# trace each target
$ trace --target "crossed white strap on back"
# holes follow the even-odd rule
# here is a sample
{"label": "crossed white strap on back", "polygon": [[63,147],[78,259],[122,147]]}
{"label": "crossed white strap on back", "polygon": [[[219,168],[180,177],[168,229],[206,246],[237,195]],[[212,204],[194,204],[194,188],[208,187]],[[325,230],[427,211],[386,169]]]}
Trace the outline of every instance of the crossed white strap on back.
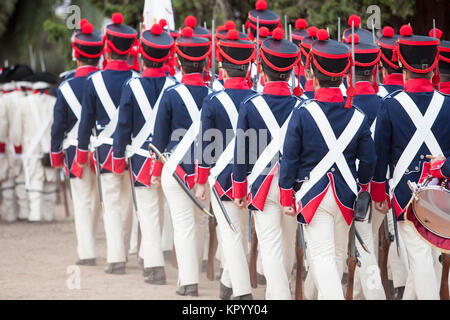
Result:
{"label": "crossed white strap on back", "polygon": [[398,184],[417,153],[423,144],[424,142],[432,155],[436,155],[443,154],[438,142],[432,132],[431,129],[443,105],[444,100],[444,96],[436,91],[435,91],[424,116],[421,113],[417,106],[407,93],[403,91],[394,97],[400,104],[411,119],[416,129],[414,134],[396,164],[390,184],[391,194],[392,194]]}
{"label": "crossed white strap on back", "polygon": [[156,117],[162,97],[164,93],[165,89],[174,84],[175,82],[169,78],[166,78],[165,82],[158,98],[153,107],[151,105],[145,93],[144,89],[140,80],[136,78],[129,82],[130,87],[137,101],[139,109],[144,117],[145,121],[144,125],[139,132],[133,139],[131,145],[127,146],[127,150],[126,154],[127,158],[131,157],[135,154],[138,154],[144,157],[150,157],[149,151],[141,148],[151,134],[152,136],[154,129]]}
{"label": "crossed white strap on back", "polygon": [[379,90],[377,94],[379,96],[382,98],[386,97],[389,93],[384,86],[379,86]]}
{"label": "crossed white strap on back", "polygon": [[67,135],[67,136],[63,143],[63,149],[66,149],[71,146],[77,146],[77,138],[78,130],[81,114],[82,107],[79,101],[68,82],[66,81],[60,86],[60,91],[66,101],[67,104],[77,119],[76,123],[74,125]]}
{"label": "crossed white strap on back", "polygon": [[318,104],[314,101],[313,101],[305,105],[305,107],[313,118],[316,123],[329,150],[325,157],[310,171],[309,179],[303,183],[300,189],[296,194],[297,205],[305,195],[327,172],[335,163],[345,181],[355,195],[357,194],[357,187],[355,179],[352,174],[344,156],[343,153],[357,133],[363,122],[364,118],[364,114],[354,108],[354,113],[351,119],[342,133],[337,140],[329,121],[326,116]]}
{"label": "crossed white strap on back", "polygon": [[[217,178],[220,174],[232,160],[234,156],[235,143],[235,139],[232,139],[225,149],[216,162],[215,166],[211,169],[209,179],[209,183],[211,187],[216,183]],[[227,114],[232,126],[234,132],[236,135],[236,129],[238,116],[238,112],[236,107],[234,103],[228,94],[224,90],[215,96],[221,103]]]}
{"label": "crossed white strap on back", "polygon": [[[278,152],[283,153],[283,146],[287,128],[292,114],[292,111],[280,129],[279,125],[267,103],[260,94],[251,100],[270,132],[272,137],[271,141],[258,158],[250,174],[247,178],[248,186],[248,190],[249,192],[252,185],[258,177],[265,170],[267,166]],[[294,108],[301,104],[298,100]]]}
{"label": "crossed white strap on back", "polygon": [[167,169],[172,174],[185,155],[198,135],[200,127],[200,111],[191,93],[183,83],[174,88],[177,92],[184,103],[190,116],[192,123],[188,130],[185,134],[182,139],[178,144],[175,150],[172,154],[169,160],[165,165]]}
{"label": "crossed white strap on back", "polygon": [[347,96],[347,92],[346,94],[347,89],[344,84],[345,83],[341,83],[340,87],[339,85],[339,89],[340,89],[342,94],[344,97]]}
{"label": "crossed white strap on back", "polygon": [[[99,98],[110,120],[110,121],[105,127],[103,131],[98,135],[97,139],[92,140],[95,147],[105,144],[112,145],[113,143],[112,135],[113,135],[116,128],[118,122],[118,118],[119,114],[118,109],[115,105],[107,89],[103,79],[102,72],[96,72],[92,77],[93,84]],[[137,77],[137,73],[133,73],[133,78]]]}
{"label": "crossed white strap on back", "polygon": [[220,81],[216,79],[213,83],[213,85],[212,89],[215,91],[220,91],[224,89],[224,87],[220,82]]}

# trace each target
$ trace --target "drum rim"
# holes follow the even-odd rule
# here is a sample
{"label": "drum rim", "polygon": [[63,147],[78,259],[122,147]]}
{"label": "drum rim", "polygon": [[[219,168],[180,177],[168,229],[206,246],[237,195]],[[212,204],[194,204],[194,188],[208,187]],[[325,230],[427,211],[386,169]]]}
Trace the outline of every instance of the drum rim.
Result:
{"label": "drum rim", "polygon": [[450,190],[447,189],[439,185],[434,185],[436,186],[431,186],[423,187],[419,188],[413,195],[412,206],[412,210],[414,214],[417,219],[425,229],[438,236],[446,239],[450,239],[450,236],[443,235],[439,233],[434,230],[431,230],[422,220],[416,213],[415,207],[416,199],[415,199],[422,191],[431,190],[429,189],[434,190],[443,191],[449,194],[450,194]]}

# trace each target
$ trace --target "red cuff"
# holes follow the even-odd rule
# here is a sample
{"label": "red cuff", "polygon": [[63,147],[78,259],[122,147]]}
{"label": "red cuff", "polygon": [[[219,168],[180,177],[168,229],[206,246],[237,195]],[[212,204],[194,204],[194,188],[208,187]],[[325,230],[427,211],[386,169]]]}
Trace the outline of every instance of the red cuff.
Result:
{"label": "red cuff", "polygon": [[375,202],[382,202],[387,198],[386,189],[386,182],[379,182],[371,181],[370,185],[372,200]]}
{"label": "red cuff", "polygon": [[242,182],[238,182],[234,180],[233,181],[233,197],[234,199],[238,199],[245,198],[247,195],[247,179],[244,179],[246,180]]}
{"label": "red cuff", "polygon": [[207,183],[210,170],[210,167],[202,167],[197,165],[199,164],[196,164],[196,183],[201,184],[205,184]]}
{"label": "red cuff", "polygon": [[122,174],[124,171],[126,167],[126,162],[125,157],[119,158],[114,158],[113,156],[113,161],[112,165],[113,173],[118,174]]}
{"label": "red cuff", "polygon": [[87,163],[88,159],[88,154],[89,154],[88,150],[82,150],[77,148],[77,153],[76,155],[78,164],[83,165],[85,165]]}
{"label": "red cuff", "polygon": [[359,193],[363,192],[364,191],[369,191],[370,182],[369,182],[365,184],[358,183],[358,184],[360,188]]}
{"label": "red cuff", "polygon": [[5,143],[0,143],[0,153],[5,153]]}
{"label": "red cuff", "polygon": [[14,146],[15,154],[22,154],[22,146]]}
{"label": "red cuff", "polygon": [[155,160],[154,159],[153,169],[151,171],[151,175],[156,177],[160,177],[161,175],[162,170],[163,166],[163,163],[159,161]]}
{"label": "red cuff", "polygon": [[432,165],[429,168],[429,174],[436,178],[446,178],[448,177],[444,176],[441,170],[442,167],[446,160],[441,160],[437,161]]}
{"label": "red cuff", "polygon": [[52,167],[59,168],[63,167],[64,163],[64,156],[62,151],[56,153],[52,152],[51,155],[50,160],[51,158],[51,163]]}
{"label": "red cuff", "polygon": [[290,207],[294,205],[294,201],[293,190],[292,188],[288,189],[284,189],[280,187],[280,203],[281,205],[286,207]]}

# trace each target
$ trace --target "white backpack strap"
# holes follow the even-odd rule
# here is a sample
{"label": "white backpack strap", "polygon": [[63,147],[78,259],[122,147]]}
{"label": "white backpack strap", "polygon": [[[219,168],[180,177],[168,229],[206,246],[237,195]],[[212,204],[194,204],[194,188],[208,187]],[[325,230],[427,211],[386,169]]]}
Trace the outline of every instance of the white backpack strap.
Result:
{"label": "white backpack strap", "polygon": [[131,145],[127,147],[127,156],[128,158],[134,155],[134,154],[138,154],[145,157],[149,157],[149,153],[148,150],[141,149],[141,148],[150,135],[153,134],[154,127],[155,125],[156,115],[158,111],[161,100],[166,88],[174,84],[174,81],[168,78],[166,78],[165,82],[158,98],[153,108],[148,100],[141,82],[139,79],[135,79],[131,80],[129,84],[132,91],[137,101],[139,109],[143,115],[145,120],[145,124],[140,131],[133,140]]}
{"label": "white backpack strap", "polygon": [[370,132],[371,132],[372,139],[374,139],[375,130],[376,126],[377,119],[375,118],[370,128]]}
{"label": "white backpack strap", "polygon": [[[214,186],[215,182],[220,174],[232,160],[234,156],[235,140],[233,138],[219,157],[216,162],[215,166],[211,169],[209,179],[210,187]],[[232,125],[233,130],[236,134],[236,129],[238,116],[238,112],[236,107],[233,101],[224,90],[215,97],[220,101],[226,112]]]}
{"label": "white backpack strap", "polygon": [[60,87],[60,91],[64,98],[68,106],[74,114],[77,119],[76,123],[74,125],[68,134],[66,138],[63,143],[63,149],[67,149],[70,146],[77,146],[77,138],[79,123],[81,116],[82,106],[78,99],[74,93],[69,83],[66,80]]}
{"label": "white backpack strap", "polygon": [[224,91],[222,91],[222,92],[216,95],[216,97],[220,102],[224,108],[227,114],[232,125],[233,131],[236,132],[237,121],[238,117],[238,112],[236,107],[234,103],[228,94]]}
{"label": "white backpack strap", "polygon": [[[259,175],[263,173],[267,166],[278,152],[282,152],[285,135],[292,113],[292,111],[280,129],[277,122],[265,100],[261,96],[257,96],[251,100],[262,117],[267,127],[271,133],[272,139],[268,146],[266,147],[256,161],[251,173],[247,178],[248,185],[248,189],[250,189],[252,184],[255,182]],[[295,107],[299,105],[300,101],[297,101]],[[270,111],[270,115],[266,114]]]}
{"label": "white backpack strap", "polygon": [[304,196],[327,172],[333,165],[335,162],[338,167],[344,179],[354,194],[357,194],[356,182],[347,164],[343,153],[357,133],[363,122],[364,118],[364,114],[355,109],[354,113],[350,121],[340,136],[337,140],[329,122],[319,105],[314,101],[307,104],[305,107],[313,118],[323,137],[325,142],[329,148],[329,152],[325,156],[311,171],[308,180],[302,183],[300,190],[296,194],[296,199],[299,203]]}
{"label": "white backpack strap", "polygon": [[183,101],[187,109],[192,121],[191,125],[186,133],[178,144],[175,151],[172,154],[169,160],[165,165],[171,174],[173,173],[180,162],[190,148],[192,144],[196,138],[199,132],[200,126],[200,112],[195,101],[190,92],[185,85],[181,84],[173,89],[178,93],[180,97]]}
{"label": "white backpack strap", "polygon": [[386,97],[389,93],[388,92],[384,86],[379,86],[379,90],[377,94],[379,96],[382,98]]}
{"label": "white backpack strap", "polygon": [[417,106],[411,98],[404,92],[399,93],[394,97],[400,104],[411,119],[416,127],[416,131],[407,145],[395,166],[392,179],[390,184],[391,192],[392,193],[402,178],[406,170],[409,166],[417,153],[424,142],[432,154],[443,154],[441,149],[432,132],[431,129],[443,105],[444,100],[444,96],[435,91],[426,112],[423,117]]}
{"label": "white backpack strap", "polygon": [[343,96],[346,97],[347,95],[346,90],[347,90],[344,84],[345,83],[341,83],[341,85],[339,87]]}
{"label": "white backpack strap", "polygon": [[103,79],[102,74],[101,72],[97,72],[93,74],[92,79],[94,87],[97,93],[97,95],[101,102],[110,120],[113,118],[115,113],[116,113],[117,109],[107,89]]}
{"label": "white backpack strap", "polygon": [[220,91],[224,89],[224,87],[220,82],[220,81],[216,79],[213,83],[213,90],[216,91]]}

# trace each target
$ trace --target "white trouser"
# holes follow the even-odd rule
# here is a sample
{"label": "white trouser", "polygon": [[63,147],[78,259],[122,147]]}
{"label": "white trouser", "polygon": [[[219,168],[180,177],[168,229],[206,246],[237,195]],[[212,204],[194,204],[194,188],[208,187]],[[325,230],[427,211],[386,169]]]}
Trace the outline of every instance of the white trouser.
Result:
{"label": "white trouser", "polygon": [[[37,158],[32,158],[28,160],[29,184],[27,191],[28,195],[30,210],[28,218],[29,221],[39,221],[43,220],[48,222],[54,220],[54,207],[57,195],[58,187],[58,183],[56,177],[58,172],[54,169],[44,168],[41,163],[41,159]],[[50,173],[54,174],[50,182],[45,175]]]}
{"label": "white trouser", "polygon": [[[395,288],[406,286],[408,274],[409,266],[405,244],[403,240],[403,235],[399,232],[398,234],[400,257],[397,252],[395,239],[391,244],[389,249],[388,260],[388,273],[389,279],[393,280],[394,289]],[[393,218],[392,213],[390,210],[387,217],[390,233],[394,235]]]}
{"label": "white trouser", "polygon": [[[204,242],[208,240],[205,237],[205,232],[208,225],[208,217],[196,207],[192,201],[168,171],[166,165],[162,172],[161,180],[164,193],[169,204],[172,220],[174,232],[174,242],[178,267],[178,285],[183,286],[199,283],[199,270],[203,256]],[[205,208],[209,208],[209,191],[207,194],[207,200],[202,203]],[[192,192],[195,195],[195,186]]]}
{"label": "white trouser", "polygon": [[95,225],[99,215],[99,210],[94,205],[99,202],[93,198],[98,197],[96,181],[95,175],[90,168],[85,168],[81,178],[70,178],[70,184],[73,203],[75,228],[77,239],[77,251],[79,259],[95,259]]}
{"label": "white trouser", "polygon": [[233,294],[235,297],[251,293],[251,289],[250,278],[247,260],[246,236],[248,231],[248,209],[239,209],[230,201],[223,201],[223,204],[237,232],[232,231],[223,214],[215,197],[212,197],[211,202],[212,206],[218,225],[217,231],[219,242],[222,248],[222,252],[224,256],[222,260],[222,264],[224,268],[221,280],[224,285],[233,288]]}
{"label": "white trouser", "polygon": [[317,300],[318,298],[318,292],[317,287],[315,283],[314,277],[314,270],[311,265],[311,258],[309,250],[308,242],[306,233],[304,233],[307,248],[306,251],[308,270],[304,283],[303,289],[303,293],[304,299],[309,300]]}
{"label": "white trouser", "polygon": [[163,220],[162,239],[162,250],[165,251],[171,251],[173,248],[173,237],[174,239],[173,230],[172,220],[171,218],[170,211],[167,200],[165,200],[164,203],[164,216]]}
{"label": "white trouser", "polygon": [[161,188],[152,187],[149,188],[143,187],[136,188],[136,198],[138,210],[138,218],[142,237],[141,240],[141,247],[142,257],[144,260],[144,267],[147,268],[164,266],[164,260],[161,243],[162,243],[161,235],[164,216],[164,203],[165,201],[163,192]]}
{"label": "white trouser", "polygon": [[264,207],[264,211],[254,213],[255,227],[260,247],[260,251],[261,259],[267,283],[266,295],[266,299],[277,300],[288,300],[292,299],[289,283],[289,280],[295,258],[295,247],[297,223],[295,217],[284,215],[280,203],[280,195],[278,183],[278,176],[274,175]]}
{"label": "white trouser", "polygon": [[[136,216],[133,211],[132,220],[132,225],[130,239],[129,249],[128,254],[136,254],[138,250],[139,234],[139,224],[137,216]],[[143,251],[139,248],[139,255],[142,256],[141,252]]]}
{"label": "white trouser", "polygon": [[125,262],[130,241],[132,222],[132,202],[131,189],[129,175],[126,173],[120,176],[110,173],[105,173],[101,175],[102,188],[104,203],[104,213],[103,215],[107,246],[107,262],[112,263]]}
{"label": "white trouser", "polygon": [[[403,221],[399,221],[398,224],[399,231],[402,235],[408,257],[410,274],[410,279],[412,282],[414,290],[419,300],[439,300],[439,288],[434,266],[432,247],[425,242],[408,222]],[[409,297],[404,297],[405,299]]]}
{"label": "white trouser", "polygon": [[4,219],[8,222],[12,222],[16,221],[16,213],[17,207],[16,209],[15,188],[15,182],[14,177],[6,180],[2,181],[1,186],[0,184],[2,195],[2,201],[4,212]]}
{"label": "white trouser", "polygon": [[30,209],[27,191],[26,192],[25,185],[25,180],[24,176],[23,171],[15,178],[15,190],[14,188],[16,202],[18,207],[18,215],[19,219],[28,219],[30,213]]}
{"label": "white trouser", "polygon": [[372,219],[369,223],[368,217],[369,213],[367,213],[366,221],[360,222],[355,222],[355,226],[369,250],[371,253],[367,253],[362,247],[359,241],[355,240],[356,247],[360,255],[359,260],[361,264],[361,267],[357,267],[355,271],[354,299],[381,300],[385,300],[386,296],[382,284],[380,270],[375,253],[378,249],[378,245],[374,246],[374,230],[377,234],[385,215],[375,214],[374,205],[372,202]]}
{"label": "white trouser", "polygon": [[313,268],[314,279],[318,289],[318,298],[325,300],[343,300],[344,298],[341,282],[341,278],[343,273],[345,257],[347,253],[348,234],[349,228],[337,204],[333,194],[332,187],[330,186],[315,214],[310,224],[305,227],[305,231],[308,242],[307,250],[309,251],[310,261],[310,269]]}

